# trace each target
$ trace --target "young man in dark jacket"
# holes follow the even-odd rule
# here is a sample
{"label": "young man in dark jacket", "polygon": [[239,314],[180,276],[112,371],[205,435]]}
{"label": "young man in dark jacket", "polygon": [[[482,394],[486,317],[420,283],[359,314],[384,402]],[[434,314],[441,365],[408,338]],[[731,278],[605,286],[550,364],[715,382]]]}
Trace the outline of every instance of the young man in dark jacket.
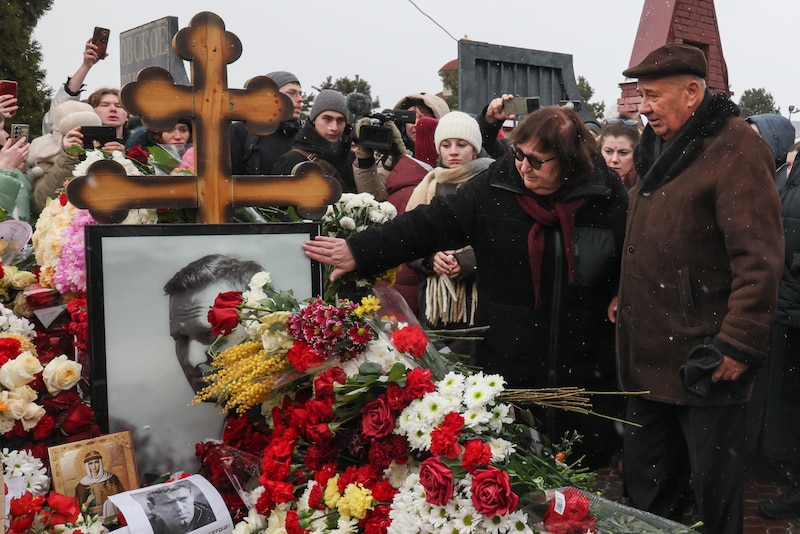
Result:
{"label": "young man in dark jacket", "polygon": [[290,121],[281,122],[279,128],[274,134],[266,136],[258,136],[248,132],[243,122],[236,122],[231,125],[231,154],[232,170],[234,175],[268,175],[273,173],[273,165],[276,159],[291,149],[294,138],[301,127],[300,114],[303,100],[300,82],[294,74],[286,71],[274,71],[265,75],[274,81],[281,92],[290,97],[294,106],[294,111]]}

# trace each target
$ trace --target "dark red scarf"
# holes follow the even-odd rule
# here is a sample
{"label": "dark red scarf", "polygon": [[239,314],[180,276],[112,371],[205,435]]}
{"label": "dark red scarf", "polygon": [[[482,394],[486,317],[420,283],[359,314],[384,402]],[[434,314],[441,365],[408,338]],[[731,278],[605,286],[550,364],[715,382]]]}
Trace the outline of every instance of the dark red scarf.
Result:
{"label": "dark red scarf", "polygon": [[533,198],[525,195],[515,194],[515,198],[523,210],[535,221],[528,235],[528,253],[535,294],[535,309],[539,310],[541,306],[540,289],[542,273],[542,261],[545,245],[544,235],[545,227],[560,227],[563,238],[568,270],[569,281],[574,283],[574,262],[573,243],[572,239],[576,212],[588,202],[587,197],[568,202],[557,201],[552,210],[547,209]]}

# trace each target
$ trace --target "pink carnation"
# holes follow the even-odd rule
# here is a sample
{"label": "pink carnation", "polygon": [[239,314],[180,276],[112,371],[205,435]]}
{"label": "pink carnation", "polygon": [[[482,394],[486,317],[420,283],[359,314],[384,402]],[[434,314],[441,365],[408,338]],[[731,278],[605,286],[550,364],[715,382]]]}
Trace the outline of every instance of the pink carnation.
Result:
{"label": "pink carnation", "polygon": [[87,210],[77,210],[76,215],[68,225],[62,229],[60,233],[62,250],[61,259],[56,263],[53,281],[57,290],[62,293],[81,291],[86,291],[86,272],[84,226],[97,223]]}

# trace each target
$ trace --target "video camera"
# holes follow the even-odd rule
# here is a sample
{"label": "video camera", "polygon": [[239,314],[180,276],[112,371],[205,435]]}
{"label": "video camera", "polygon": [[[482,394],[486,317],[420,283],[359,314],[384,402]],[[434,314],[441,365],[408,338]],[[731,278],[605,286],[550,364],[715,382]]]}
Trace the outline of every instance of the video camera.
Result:
{"label": "video camera", "polygon": [[416,120],[416,112],[412,110],[397,110],[387,109],[379,113],[374,113],[368,116],[371,120],[371,124],[363,124],[359,130],[357,143],[361,146],[384,152],[390,151],[393,144],[393,137],[392,130],[385,124],[388,122],[393,122],[397,124],[413,124]]}

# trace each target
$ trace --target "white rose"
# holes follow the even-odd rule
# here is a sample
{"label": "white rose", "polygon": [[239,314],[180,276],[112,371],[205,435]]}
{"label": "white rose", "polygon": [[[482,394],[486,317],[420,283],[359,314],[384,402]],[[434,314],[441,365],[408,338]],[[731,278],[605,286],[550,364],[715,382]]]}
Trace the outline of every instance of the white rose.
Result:
{"label": "white rose", "polygon": [[38,396],[36,391],[28,385],[24,385],[16,388],[7,392],[5,398],[8,400],[22,400],[26,402],[30,402],[36,400],[37,396]]}
{"label": "white rose", "polygon": [[44,369],[42,377],[50,395],[55,395],[62,391],[69,390],[77,384],[81,377],[82,365],[67,358],[67,356],[62,354],[48,363]]}
{"label": "white rose", "polygon": [[249,287],[254,290],[258,288],[263,288],[267,284],[271,284],[271,277],[269,272],[261,271],[252,276]]}
{"label": "white rose", "polygon": [[340,224],[343,229],[348,230],[354,230],[356,227],[355,221],[350,217],[346,216],[340,220]]}
{"label": "white rose", "polygon": [[38,359],[28,351],[25,351],[16,358],[5,363],[0,369],[0,384],[11,390],[29,383],[34,379],[35,374],[42,371],[42,367]]}
{"label": "white rose", "polygon": [[12,430],[14,426],[16,421],[0,413],[0,436]]}
{"label": "white rose", "polygon": [[31,402],[26,407],[21,421],[23,430],[28,431],[37,425],[39,421],[46,413],[44,407]]}

